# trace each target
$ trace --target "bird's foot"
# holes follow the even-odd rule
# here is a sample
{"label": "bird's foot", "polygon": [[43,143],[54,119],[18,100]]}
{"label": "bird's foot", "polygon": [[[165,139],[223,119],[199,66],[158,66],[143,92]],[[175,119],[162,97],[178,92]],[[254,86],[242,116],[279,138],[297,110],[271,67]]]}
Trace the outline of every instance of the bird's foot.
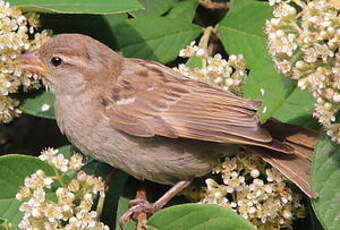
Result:
{"label": "bird's foot", "polygon": [[157,211],[167,204],[169,200],[170,200],[177,194],[190,184],[191,180],[185,180],[177,183],[161,197],[157,201],[153,203],[149,203],[146,199],[145,192],[145,188],[143,185],[137,192],[136,199],[129,201],[129,210],[122,215],[119,219],[119,224],[121,229],[123,229],[124,224],[131,219],[137,221],[137,230],[142,230],[146,223],[147,218],[147,214],[153,213]]}
{"label": "bird's foot", "polygon": [[148,202],[147,200],[141,199],[134,199],[129,202],[129,210],[122,215],[119,219],[119,224],[122,230],[124,225],[124,224],[131,219],[139,223],[141,222],[145,222],[147,214],[150,214],[155,212],[159,210],[161,207],[159,207],[153,203]]}

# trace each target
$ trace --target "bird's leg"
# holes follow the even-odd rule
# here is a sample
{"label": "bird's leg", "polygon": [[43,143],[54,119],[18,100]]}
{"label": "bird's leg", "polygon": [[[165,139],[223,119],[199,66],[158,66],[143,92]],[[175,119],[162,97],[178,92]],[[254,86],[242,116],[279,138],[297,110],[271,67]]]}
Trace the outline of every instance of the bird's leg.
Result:
{"label": "bird's leg", "polygon": [[[136,230],[142,230],[147,218],[147,214],[146,213],[141,211],[141,212],[128,213],[130,214],[128,215],[126,215],[127,212],[123,214],[121,218],[119,220],[120,228],[123,229],[123,225],[130,219],[132,219],[137,222]],[[146,201],[146,192],[145,183],[144,181],[140,181],[140,184],[136,192],[136,195],[134,200],[129,201],[128,206],[130,208],[135,205]]]}
{"label": "bird's leg", "polygon": [[[146,191],[145,182],[141,180],[141,184],[136,193],[135,199],[130,201],[128,205],[129,205],[129,208],[132,207],[137,204],[146,200]],[[146,223],[147,217],[147,213],[143,212],[137,212],[133,214],[132,219],[136,221],[137,223],[136,230],[142,230],[145,223]]]}
{"label": "bird's leg", "polygon": [[[180,192],[185,188],[191,183],[191,180],[185,180],[177,183],[161,197],[155,202],[154,203],[150,203],[146,200],[142,198],[142,199],[136,197],[136,199],[129,202],[131,206],[127,212],[126,212],[120,217],[119,222],[121,229],[123,229],[123,226],[128,220],[136,218],[138,219],[139,214],[142,213],[146,214],[153,213],[157,211],[167,204],[174,196]],[[145,190],[142,195],[143,195],[145,199]]]}
{"label": "bird's leg", "polygon": [[106,186],[110,186],[109,185],[111,182],[113,177],[117,171],[117,170],[116,168],[112,168],[112,170],[108,173],[104,179],[104,182]]}

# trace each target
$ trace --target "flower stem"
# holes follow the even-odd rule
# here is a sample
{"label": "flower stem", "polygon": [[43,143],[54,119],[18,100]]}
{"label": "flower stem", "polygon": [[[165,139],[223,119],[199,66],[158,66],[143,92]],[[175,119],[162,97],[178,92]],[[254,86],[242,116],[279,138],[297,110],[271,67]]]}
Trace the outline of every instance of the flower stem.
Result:
{"label": "flower stem", "polygon": [[206,61],[209,55],[208,54],[208,46],[211,34],[213,32],[214,28],[210,26],[206,28],[205,27],[203,35],[200,40],[198,46],[203,49],[204,49],[204,58],[202,58],[202,68],[205,69],[207,65],[207,63]]}

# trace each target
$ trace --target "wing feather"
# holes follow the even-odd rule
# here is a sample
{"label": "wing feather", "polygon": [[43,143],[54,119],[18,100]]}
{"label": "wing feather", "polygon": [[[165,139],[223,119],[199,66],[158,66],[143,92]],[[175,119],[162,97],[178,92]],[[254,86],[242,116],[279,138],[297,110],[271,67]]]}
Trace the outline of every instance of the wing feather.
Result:
{"label": "wing feather", "polygon": [[[256,115],[256,111],[260,103],[257,101],[249,101],[204,83],[181,77],[179,73],[171,69],[153,62],[142,61],[135,59],[125,59],[124,65],[129,66],[128,71],[122,72],[116,81],[114,89],[107,94],[110,102],[105,109],[105,114],[112,122],[113,127],[134,136],[149,137],[157,135],[174,138],[180,137],[217,142],[232,142],[248,144],[263,145],[272,142],[272,138],[269,133],[258,124],[258,120]],[[131,72],[131,66],[135,68]]]}

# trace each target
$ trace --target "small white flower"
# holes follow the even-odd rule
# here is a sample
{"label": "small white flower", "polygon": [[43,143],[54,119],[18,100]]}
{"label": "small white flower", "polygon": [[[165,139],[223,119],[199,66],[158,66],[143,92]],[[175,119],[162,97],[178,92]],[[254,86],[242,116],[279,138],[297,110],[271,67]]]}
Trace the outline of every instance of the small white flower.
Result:
{"label": "small white flower", "polygon": [[340,101],[340,94],[335,94],[333,97],[333,101],[337,103],[339,103]]}
{"label": "small white flower", "polygon": [[271,186],[267,184],[264,186],[264,189],[267,194],[268,193],[272,193],[273,191],[272,186]]}
{"label": "small white flower", "polygon": [[64,172],[68,171],[68,166],[69,160],[64,158],[64,156],[65,155],[60,154],[56,155],[53,159],[52,157],[51,163],[52,163],[54,167],[63,172]]}
{"label": "small white flower", "polygon": [[49,186],[53,183],[53,179],[49,177],[45,177],[47,178],[44,178],[44,185],[49,188],[51,187]]}
{"label": "small white flower", "polygon": [[48,111],[49,110],[51,106],[48,104],[43,104],[41,107],[41,111],[44,112]]}
{"label": "small white flower", "polygon": [[83,161],[83,156],[80,154],[77,153],[72,155],[70,160],[69,165],[70,170],[74,170],[77,171],[81,169],[81,167],[85,164],[81,161]]}
{"label": "small white flower", "polygon": [[254,207],[249,207],[248,210],[249,215],[250,214],[254,214],[256,212],[256,208]]}
{"label": "small white flower", "polygon": [[251,169],[250,175],[254,178],[258,177],[260,174],[259,170],[255,169],[253,169],[252,171]]}
{"label": "small white flower", "polygon": [[231,177],[234,178],[238,177],[239,174],[235,171],[232,171],[231,173]]}
{"label": "small white flower", "polygon": [[253,182],[254,185],[259,186],[263,186],[264,184],[263,180],[259,179],[254,179]]}
{"label": "small white flower", "polygon": [[261,96],[264,96],[265,94],[265,89],[261,88],[260,90]]}
{"label": "small white flower", "polygon": [[281,2],[281,0],[269,0],[269,5],[272,6]]}
{"label": "small white flower", "polygon": [[196,51],[196,55],[199,56],[204,56],[205,52],[204,49],[200,48]]}
{"label": "small white flower", "polygon": [[86,193],[84,196],[84,200],[92,200],[92,194],[90,193]]}
{"label": "small white flower", "polygon": [[290,211],[286,210],[284,210],[283,213],[283,217],[287,219],[291,219],[292,217],[292,213]]}
{"label": "small white flower", "polygon": [[288,203],[288,199],[284,197],[282,197],[281,200],[284,204],[287,204]]}

